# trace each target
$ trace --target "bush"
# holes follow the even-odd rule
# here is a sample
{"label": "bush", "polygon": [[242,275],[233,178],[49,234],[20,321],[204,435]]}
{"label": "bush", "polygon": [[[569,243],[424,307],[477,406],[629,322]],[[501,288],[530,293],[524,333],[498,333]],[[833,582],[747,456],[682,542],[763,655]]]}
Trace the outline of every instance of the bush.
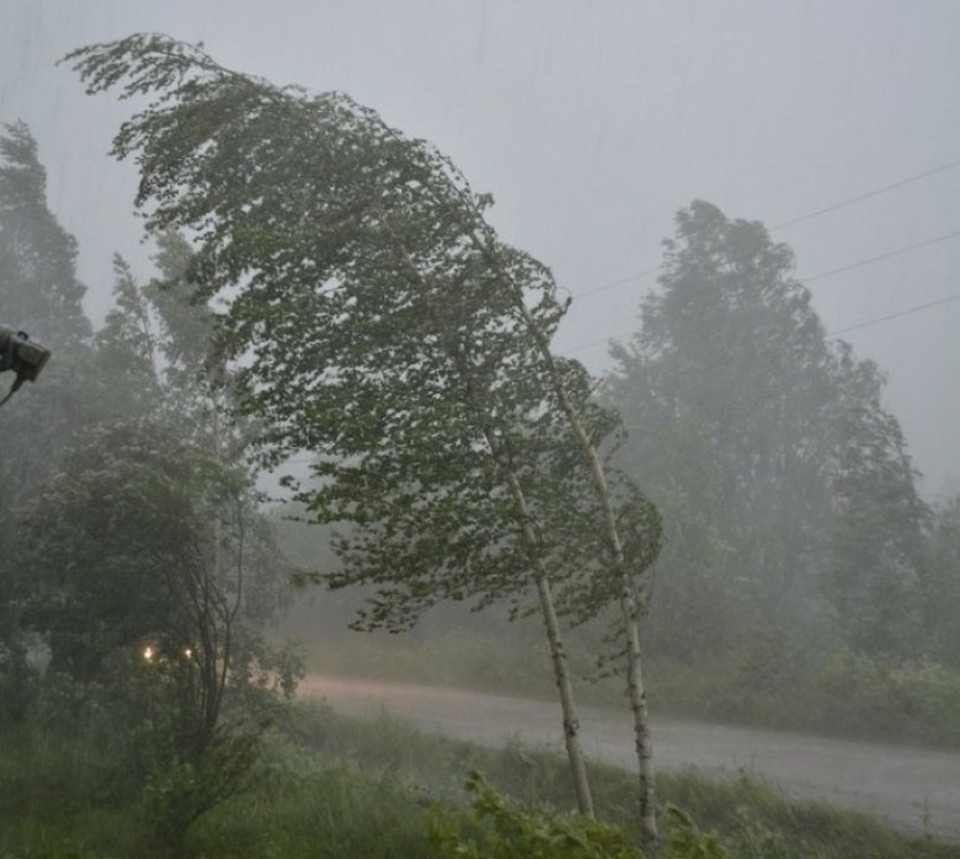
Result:
{"label": "bush", "polygon": [[532,815],[521,812],[490,787],[475,770],[467,779],[466,790],[473,795],[473,810],[476,823],[490,825],[480,829],[480,844],[460,832],[461,827],[448,819],[436,818],[431,828],[431,838],[445,856],[455,859],[642,859],[643,855],[623,829],[580,816],[549,814]]}

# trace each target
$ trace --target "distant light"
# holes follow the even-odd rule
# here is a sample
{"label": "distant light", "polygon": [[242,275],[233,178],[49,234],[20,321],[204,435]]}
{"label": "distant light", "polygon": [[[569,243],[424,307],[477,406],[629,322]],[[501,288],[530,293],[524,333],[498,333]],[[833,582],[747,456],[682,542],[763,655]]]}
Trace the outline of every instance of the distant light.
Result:
{"label": "distant light", "polygon": [[156,652],[153,646],[147,645],[143,650],[143,658],[148,662],[152,662],[156,655]]}
{"label": "distant light", "polygon": [[184,656],[188,659],[192,659],[194,655],[194,651],[188,647],[184,649]]}

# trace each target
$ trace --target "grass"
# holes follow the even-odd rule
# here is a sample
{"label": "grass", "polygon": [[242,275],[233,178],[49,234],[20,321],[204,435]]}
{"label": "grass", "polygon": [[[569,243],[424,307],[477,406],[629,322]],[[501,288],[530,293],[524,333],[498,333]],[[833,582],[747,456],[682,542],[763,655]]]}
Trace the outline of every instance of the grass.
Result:
{"label": "grass", "polygon": [[[406,723],[384,715],[368,720],[350,718],[318,704],[299,704],[283,711],[265,738],[263,753],[245,790],[199,819],[189,830],[185,855],[207,858],[296,859],[300,857],[395,857],[431,857],[441,855],[429,837],[430,825],[440,816],[466,831],[477,830],[477,823],[465,810],[464,780],[471,770],[481,771],[492,786],[531,812],[566,812],[574,807],[566,763],[554,753],[511,743],[499,750],[419,733]],[[152,840],[135,792],[105,800],[102,785],[112,777],[108,750],[87,748],[81,736],[72,755],[65,739],[52,746],[41,734],[0,738],[0,856],[4,859],[168,859]],[[703,828],[716,830],[733,856],[836,859],[852,857],[960,858],[960,846],[906,837],[868,815],[838,810],[823,804],[791,802],[762,782],[747,777],[717,781],[689,771],[658,776],[659,800],[684,808]],[[636,837],[634,809],[635,781],[631,773],[598,764],[590,768],[598,812],[604,820],[624,827]],[[68,790],[72,779],[78,778],[83,789]],[[55,779],[58,760],[66,769]]]}
{"label": "grass", "polygon": [[[349,759],[359,772],[372,773],[376,779],[409,786],[423,803],[438,798],[454,803],[463,800],[461,785],[466,771],[480,770],[495,788],[531,809],[570,810],[575,804],[565,761],[552,752],[511,743],[499,750],[485,749],[474,744],[420,734],[404,722],[382,715],[372,720],[349,719],[326,708],[304,707],[296,711],[291,727],[298,744],[325,757],[331,753]],[[694,770],[658,774],[659,800],[683,808],[705,829],[716,829],[737,856],[821,857],[827,859],[861,856],[890,857],[960,857],[960,846],[905,836],[871,815],[838,809],[821,802],[793,802],[759,779],[744,776],[724,780],[708,778]],[[599,816],[632,831],[635,836],[635,778],[631,773],[604,765],[590,765],[591,781]]]}

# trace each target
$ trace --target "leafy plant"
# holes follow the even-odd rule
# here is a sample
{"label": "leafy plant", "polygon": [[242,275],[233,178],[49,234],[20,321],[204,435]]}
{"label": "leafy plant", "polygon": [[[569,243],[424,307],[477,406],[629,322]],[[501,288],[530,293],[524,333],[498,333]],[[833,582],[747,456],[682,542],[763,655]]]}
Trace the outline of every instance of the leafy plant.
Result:
{"label": "leafy plant", "polygon": [[480,774],[474,770],[467,779],[466,789],[474,797],[472,805],[474,816],[479,824],[489,824],[489,828],[481,828],[478,836],[463,835],[458,824],[441,818],[433,819],[431,827],[431,837],[444,856],[465,859],[642,859],[643,855],[625,832],[617,827],[584,817],[549,814],[534,815],[521,812],[500,794],[491,788]]}

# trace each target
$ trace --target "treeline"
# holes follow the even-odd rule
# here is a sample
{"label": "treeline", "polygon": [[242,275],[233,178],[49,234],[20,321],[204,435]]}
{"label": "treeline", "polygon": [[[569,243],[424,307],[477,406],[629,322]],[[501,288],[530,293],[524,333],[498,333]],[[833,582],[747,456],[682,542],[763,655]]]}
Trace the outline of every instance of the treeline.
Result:
{"label": "treeline", "polygon": [[81,307],[85,288],[75,277],[76,243],[46,207],[44,174],[32,136],[23,124],[14,124],[0,138],[0,316],[46,344],[55,354],[38,385],[26,387],[0,411],[0,731],[3,757],[15,751],[25,770],[3,786],[5,813],[31,816],[28,772],[45,769],[46,748],[60,749],[63,758],[48,776],[91,785],[90,802],[108,808],[140,796],[140,809],[158,841],[174,848],[191,821],[234,791],[253,760],[263,718],[271,712],[273,692],[292,692],[300,668],[293,655],[267,647],[263,631],[290,597],[290,570],[259,507],[251,472],[244,459],[249,429],[228,417],[229,374],[210,351],[210,319],[192,302],[182,274],[190,251],[185,241],[170,233],[158,237],[158,278],[140,286],[122,258],[115,259],[114,307],[96,333]]}
{"label": "treeline", "polygon": [[[730,219],[712,205],[698,201],[678,213],[676,235],[666,242],[658,288],[641,299],[639,329],[627,345],[613,347],[614,369],[604,384],[604,396],[617,403],[630,433],[616,458],[659,505],[667,536],[656,570],[654,608],[645,622],[649,653],[681,665],[725,666],[722,683],[701,687],[703,712],[804,727],[830,726],[857,734],[851,716],[836,719],[845,699],[871,698],[873,711],[859,703],[858,717],[864,734],[924,737],[955,742],[944,716],[957,700],[960,645],[960,496],[933,507],[917,493],[917,478],[899,422],[884,403],[885,374],[871,361],[857,358],[848,344],[827,338],[808,291],[794,275],[794,256],[787,245],[773,242],[762,223]],[[791,718],[776,702],[779,695],[796,710]]]}
{"label": "treeline", "polygon": [[[147,778],[144,796],[168,798],[171,840],[231,785],[253,734],[228,730],[224,705],[256,686],[292,687],[291,666],[266,648],[258,631],[290,579],[256,510],[251,479],[255,467],[278,466],[293,452],[310,451],[316,483],[292,488],[315,520],[347,524],[333,543],[342,567],[327,580],[333,587],[372,586],[357,625],[399,631],[440,600],[511,601],[516,612],[540,611],[557,684],[570,769],[581,814],[594,816],[560,621],[565,613],[585,618],[616,604],[638,743],[641,817],[648,839],[656,837],[656,807],[639,660],[640,579],[659,550],[660,519],[641,491],[601,453],[602,443],[619,431],[616,413],[595,402],[583,367],[552,354],[549,340],[566,310],[544,265],[501,242],[483,217],[490,198],[474,194],[451,163],[426,142],[406,138],[344,96],[316,99],[223,69],[200,50],[150,35],[79,51],[71,59],[93,90],[123,83],[137,93],[155,89],[171,101],[124,124],[116,138],[117,154],[146,150],[139,205],[153,206],[146,228],[159,245],[160,279],[140,288],[126,264],[117,260],[116,308],[96,335],[86,329],[55,347],[73,382],[86,362],[90,381],[71,437],[30,480],[17,487],[12,571],[5,603],[11,611],[7,674],[25,702],[11,718],[29,719],[31,691],[70,681],[132,712],[131,732],[181,714],[164,736],[159,788]],[[12,128],[28,156],[7,158],[10,176],[33,170],[34,208],[42,209],[42,174],[26,129]],[[15,246],[13,270],[36,274],[25,258],[51,251]],[[56,284],[35,281],[22,288],[56,291]],[[173,229],[196,235],[190,248]],[[41,680],[37,654],[50,659]]]}
{"label": "treeline", "polygon": [[342,566],[335,573],[315,577],[335,587],[366,586],[369,597],[355,624],[364,629],[406,630],[437,602],[508,603],[515,613],[539,613],[561,708],[564,741],[581,814],[594,813],[579,735],[579,720],[564,638],[564,620],[582,621],[612,609],[636,743],[641,815],[647,839],[656,839],[656,805],[641,663],[640,618],[647,600],[647,573],[660,547],[661,517],[634,481],[608,455],[622,429],[618,413],[592,397],[592,381],[581,364],[553,353],[550,341],[568,309],[547,266],[503,241],[487,220],[491,195],[475,193],[455,165],[427,141],[412,139],[342,93],[309,94],[224,68],[202,50],[153,33],[80,49],[68,57],[90,90],[158,100],[123,124],[114,139],[115,155],[135,158],[143,174],[137,201],[152,232],[174,228],[196,237],[188,269],[198,303],[219,307],[213,342],[234,372],[236,411],[259,427],[256,450],[260,464],[276,467],[296,453],[312,455],[312,481],[284,480],[315,521],[339,525],[332,546]]}
{"label": "treeline", "polygon": [[453,601],[542,617],[578,808],[586,818],[594,814],[564,637],[571,626],[609,622],[606,650],[626,687],[637,740],[641,831],[652,843],[658,834],[640,641],[661,660],[733,666],[722,690],[730,707],[791,685],[801,664],[825,664],[841,652],[883,667],[958,666],[957,500],[937,511],[922,502],[899,424],[882,403],[883,376],[843,344],[828,341],[785,246],[771,243],[761,224],[730,220],[699,201],[680,213],[657,290],[641,304],[641,329],[600,391],[580,363],[552,353],[551,339],[567,308],[546,265],[503,242],[486,220],[490,195],[476,194],[453,164],[426,142],[408,138],[342,94],[311,95],[230,71],[196,48],[153,34],[82,49],[69,57],[90,89],[158,99],[119,129],[114,153],[136,158],[142,174],[138,202],[157,247],[158,277],[144,284],[117,258],[114,308],[96,333],[83,313],[75,244],[45,207],[44,174],[27,128],[11,125],[0,140],[0,259],[5,321],[31,331],[56,353],[40,384],[3,410],[0,602],[0,698],[6,723],[26,732],[50,722],[118,745],[116,791],[138,792],[161,837],[174,846],[192,821],[232,792],[249,767],[274,692],[291,693],[300,668],[295,658],[267,647],[262,630],[289,598],[292,571],[261,514],[254,474],[304,452],[313,457],[312,479],[284,481],[311,520],[339,527],[331,542],[338,569],[299,577],[339,588],[363,587],[369,598],[355,622],[359,628],[405,631],[437,603]]}

